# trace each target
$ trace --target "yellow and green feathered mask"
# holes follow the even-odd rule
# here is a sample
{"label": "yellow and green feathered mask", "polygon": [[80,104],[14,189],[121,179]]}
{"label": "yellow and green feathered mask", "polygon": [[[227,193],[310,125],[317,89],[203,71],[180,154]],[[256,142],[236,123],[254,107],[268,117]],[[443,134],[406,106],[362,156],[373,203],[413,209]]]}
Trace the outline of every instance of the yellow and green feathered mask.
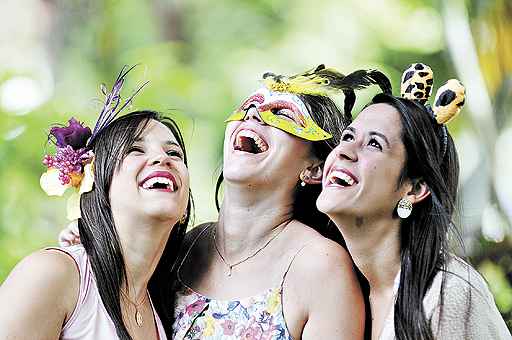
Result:
{"label": "yellow and green feathered mask", "polygon": [[229,116],[226,122],[233,121],[239,121],[244,119],[250,107],[255,107],[263,121],[267,124],[298,137],[311,141],[317,141],[329,139],[331,135],[318,126],[312,118],[301,99],[296,95],[286,93],[272,92],[265,88],[261,88],[254,93],[247,99],[243,103],[233,114]]}
{"label": "yellow and green feathered mask", "polygon": [[321,128],[313,119],[304,102],[300,99],[299,95],[328,96],[341,93],[345,94],[344,113],[349,116],[355,101],[354,90],[361,89],[373,84],[377,84],[386,92],[391,92],[391,86],[389,81],[381,72],[374,70],[358,70],[346,76],[331,68],[327,68],[322,64],[315,68],[302,73],[289,77],[267,73],[263,75],[263,83],[265,87],[258,90],[247,99],[243,103],[226,121],[239,121],[244,119],[250,106],[256,108],[262,120],[267,124],[303,139],[311,141],[318,141],[330,139],[332,135]]}

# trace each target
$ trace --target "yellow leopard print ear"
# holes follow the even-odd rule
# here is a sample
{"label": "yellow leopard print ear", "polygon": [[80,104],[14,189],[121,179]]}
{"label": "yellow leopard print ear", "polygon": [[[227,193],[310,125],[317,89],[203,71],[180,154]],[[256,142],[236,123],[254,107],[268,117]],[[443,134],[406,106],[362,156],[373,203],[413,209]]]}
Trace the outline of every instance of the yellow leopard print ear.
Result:
{"label": "yellow leopard print ear", "polygon": [[401,96],[406,99],[419,101],[423,105],[426,103],[432,92],[433,78],[433,72],[429,66],[421,63],[413,63],[403,73],[401,83]]}
{"label": "yellow leopard print ear", "polygon": [[450,79],[442,86],[437,90],[433,110],[436,120],[440,124],[446,124],[456,117],[460,111],[465,102],[465,89],[461,82],[456,79]]}

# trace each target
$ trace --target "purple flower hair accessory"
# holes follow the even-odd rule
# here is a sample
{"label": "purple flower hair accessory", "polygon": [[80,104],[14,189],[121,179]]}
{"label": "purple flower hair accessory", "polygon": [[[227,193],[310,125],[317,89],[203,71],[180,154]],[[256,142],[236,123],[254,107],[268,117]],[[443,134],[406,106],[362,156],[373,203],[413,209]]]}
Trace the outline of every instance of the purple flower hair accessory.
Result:
{"label": "purple flower hair accessory", "polygon": [[68,219],[73,220],[81,217],[80,204],[81,194],[92,190],[94,182],[94,154],[92,150],[92,144],[95,137],[109,125],[123,109],[131,104],[133,98],[148,82],[142,83],[127,99],[122,100],[120,93],[126,76],[136,65],[129,68],[124,65],[116,80],[109,94],[105,86],[101,84],[101,91],[105,97],[105,101],[93,131],[73,117],[68,122],[68,126],[63,127],[57,126],[52,127],[47,139],[56,145],[56,155],[45,154],[43,164],[49,169],[40,177],[40,184],[43,190],[50,196],[62,196],[68,187],[72,187],[77,190],[68,198],[67,213]]}
{"label": "purple flower hair accessory", "polygon": [[92,133],[90,128],[85,126],[80,122],[73,117],[68,121],[68,127],[52,127],[50,131],[50,135],[54,137],[56,142],[57,147],[64,148],[69,145],[75,150],[85,147],[89,138],[91,137]]}

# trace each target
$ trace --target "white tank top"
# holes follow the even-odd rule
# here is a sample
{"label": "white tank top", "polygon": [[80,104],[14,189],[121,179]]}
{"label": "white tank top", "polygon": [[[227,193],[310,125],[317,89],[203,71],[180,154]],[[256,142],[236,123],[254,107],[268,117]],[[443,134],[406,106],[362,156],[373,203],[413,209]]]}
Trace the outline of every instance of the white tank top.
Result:
{"label": "white tank top", "polygon": [[[70,317],[61,330],[60,339],[65,340],[87,340],[110,339],[118,339],[115,327],[108,314],[101,300],[96,283],[88,257],[82,245],[74,245],[76,246],[53,248],[45,248],[48,250],[55,250],[60,251],[70,256],[74,261],[79,272],[80,280],[78,301]],[[156,324],[158,338],[161,340],[167,340],[161,321],[156,312],[150,297],[149,297]]]}

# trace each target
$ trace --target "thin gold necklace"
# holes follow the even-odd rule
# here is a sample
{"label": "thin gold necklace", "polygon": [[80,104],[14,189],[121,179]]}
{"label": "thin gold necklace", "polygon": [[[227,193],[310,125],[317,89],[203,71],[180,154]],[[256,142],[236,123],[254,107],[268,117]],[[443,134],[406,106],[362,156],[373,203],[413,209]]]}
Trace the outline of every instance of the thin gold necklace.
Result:
{"label": "thin gold necklace", "polygon": [[288,220],[283,228],[277,233],[268,240],[264,245],[259,248],[254,252],[248,256],[240,260],[233,263],[229,263],[222,254],[219,249],[217,243],[216,238],[216,234],[217,228],[214,228],[213,235],[213,241],[215,249],[222,261],[228,268],[227,276],[231,278],[233,267],[237,266],[256,256],[260,252],[264,249],[278,236],[284,231],[286,227],[290,222],[292,220]]}
{"label": "thin gold necklace", "polygon": [[123,297],[131,304],[135,307],[135,311],[134,318],[136,323],[138,327],[142,327],[144,323],[144,320],[142,314],[139,310],[139,309],[143,304],[146,300],[148,295],[147,289],[146,291],[143,298],[142,299],[139,303],[135,303],[137,302],[131,300],[129,296],[126,294],[122,288],[120,291]]}

